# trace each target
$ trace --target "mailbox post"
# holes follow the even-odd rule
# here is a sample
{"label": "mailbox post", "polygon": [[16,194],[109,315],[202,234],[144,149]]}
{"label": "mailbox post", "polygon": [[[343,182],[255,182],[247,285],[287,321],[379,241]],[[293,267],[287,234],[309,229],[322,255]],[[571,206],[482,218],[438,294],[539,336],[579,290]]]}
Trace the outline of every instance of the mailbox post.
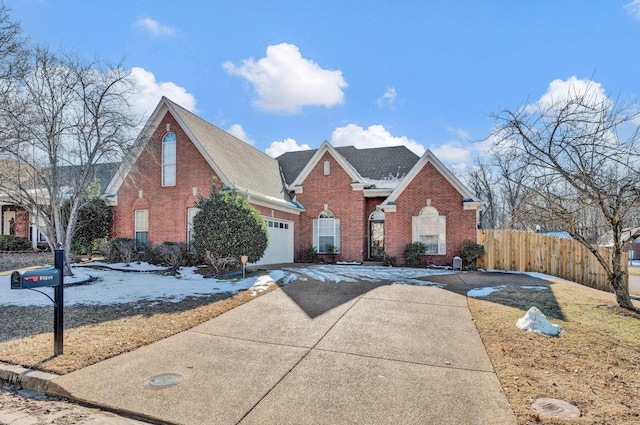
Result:
{"label": "mailbox post", "polygon": [[54,268],[44,269],[29,270],[22,273],[15,271],[11,274],[11,289],[31,289],[48,286],[54,287],[54,297],[52,300],[54,304],[54,357],[63,354],[63,335],[64,313],[64,250],[57,248],[54,252]]}
{"label": "mailbox post", "polygon": [[59,285],[55,286],[54,291],[54,356],[63,355],[63,334],[64,312],[64,286],[63,282],[64,278],[64,250],[60,249],[56,249],[54,252],[54,266],[59,272],[61,277]]}

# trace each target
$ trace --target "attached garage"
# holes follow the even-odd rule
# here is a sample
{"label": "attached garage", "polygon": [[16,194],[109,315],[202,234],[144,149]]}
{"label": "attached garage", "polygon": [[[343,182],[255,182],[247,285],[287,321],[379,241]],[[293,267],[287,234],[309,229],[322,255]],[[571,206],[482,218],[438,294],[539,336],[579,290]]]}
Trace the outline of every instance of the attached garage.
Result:
{"label": "attached garage", "polygon": [[290,263],[294,263],[294,230],[293,222],[284,220],[280,220],[269,217],[264,217],[266,222],[269,235],[269,243],[263,257],[258,262],[251,265],[264,265]]}

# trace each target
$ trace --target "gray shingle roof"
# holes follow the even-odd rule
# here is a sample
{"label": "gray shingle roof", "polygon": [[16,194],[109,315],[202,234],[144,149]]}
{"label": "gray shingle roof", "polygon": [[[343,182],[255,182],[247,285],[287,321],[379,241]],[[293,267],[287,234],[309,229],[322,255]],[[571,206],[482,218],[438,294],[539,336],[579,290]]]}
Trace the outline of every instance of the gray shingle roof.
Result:
{"label": "gray shingle roof", "polygon": [[191,132],[223,174],[235,188],[243,191],[247,190],[252,193],[282,200],[287,200],[288,195],[284,189],[280,173],[278,162],[262,152],[242,141],[167,99],[168,102],[186,125]]}
{"label": "gray shingle roof", "polygon": [[[353,146],[335,148],[356,170],[362,177],[372,180],[382,180],[390,178],[400,180],[410,171],[420,158],[407,148],[403,146],[376,148],[358,149]],[[277,158],[286,181],[288,185],[293,182],[316,152],[317,150],[287,152]]]}
{"label": "gray shingle roof", "polygon": [[[101,193],[104,193],[108,185],[117,172],[121,164],[118,162],[114,162],[110,163],[103,163],[93,164],[89,172],[89,179],[92,180],[96,177],[100,183]],[[85,166],[78,166],[75,165],[69,166],[60,167],[60,173],[61,171],[63,181],[68,181],[68,184],[78,179],[84,167]]]}

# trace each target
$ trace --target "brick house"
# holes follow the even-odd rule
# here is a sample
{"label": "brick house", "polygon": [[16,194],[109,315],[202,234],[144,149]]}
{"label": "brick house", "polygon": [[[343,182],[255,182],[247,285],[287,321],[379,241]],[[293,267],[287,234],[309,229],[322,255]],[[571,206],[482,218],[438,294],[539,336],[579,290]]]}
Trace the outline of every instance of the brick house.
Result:
{"label": "brick house", "polygon": [[138,148],[123,165],[107,189],[107,198],[114,211],[113,237],[133,237],[152,246],[167,241],[190,242],[190,222],[197,211],[194,207],[198,195],[207,196],[214,181],[246,194],[250,203],[261,213],[267,222],[270,242],[264,256],[258,264],[286,263],[300,260],[311,245],[323,256],[333,246],[341,261],[380,259],[385,255],[397,257],[400,263],[403,248],[413,241],[423,241],[429,249],[425,261],[435,264],[450,264],[465,239],[476,240],[476,220],[481,204],[429,150],[421,158],[404,147],[357,149],[353,147],[334,147],[325,141],[319,149],[286,153],[274,159],[163,97],[151,116],[139,139]]}
{"label": "brick house", "polygon": [[[41,215],[31,213],[15,203],[15,193],[7,193],[0,190],[0,235],[13,235],[29,239],[31,243],[32,248],[44,248],[48,246],[47,237],[47,228]],[[103,193],[108,184],[112,180],[121,163],[99,163],[92,166],[90,172],[90,176],[97,181],[100,186],[101,193]],[[82,170],[82,166],[64,166],[59,168],[62,178],[66,181],[72,182],[77,179]],[[46,190],[42,190],[41,199],[42,203],[42,207],[39,214],[43,214],[45,209],[48,208],[49,199]]]}

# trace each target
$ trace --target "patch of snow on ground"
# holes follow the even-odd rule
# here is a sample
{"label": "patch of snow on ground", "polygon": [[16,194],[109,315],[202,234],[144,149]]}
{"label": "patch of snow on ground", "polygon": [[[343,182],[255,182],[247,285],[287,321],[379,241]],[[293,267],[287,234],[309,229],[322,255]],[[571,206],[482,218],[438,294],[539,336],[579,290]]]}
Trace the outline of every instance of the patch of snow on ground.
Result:
{"label": "patch of snow on ground", "polygon": [[474,288],[468,291],[467,294],[468,297],[474,297],[474,298],[487,296],[493,293],[494,292],[498,291],[498,288],[490,287],[485,287],[483,288]]}
{"label": "patch of snow on ground", "polygon": [[197,269],[197,267],[180,267],[180,269],[179,269],[176,277],[180,279],[189,280],[197,280],[204,279],[204,276],[202,274],[196,273]]}
{"label": "patch of snow on ground", "polygon": [[555,324],[552,324],[540,310],[535,307],[531,307],[524,316],[517,321],[516,325],[519,329],[538,333],[551,336],[557,336],[563,331],[561,327]]}
{"label": "patch of snow on ground", "polygon": [[[284,270],[275,270],[264,276],[227,280],[203,278],[195,272],[195,268],[180,268],[178,277],[147,272],[156,269],[145,263],[131,263],[130,267],[125,267],[123,271],[102,268],[78,267],[72,267],[73,277],[65,277],[65,305],[110,305],[141,301],[178,302],[188,297],[207,296],[222,293],[236,293],[253,287],[256,293],[275,283],[286,284],[294,280],[305,281],[309,278],[330,282],[381,281],[388,281],[400,284],[429,285],[434,283],[416,279],[450,272],[436,270],[373,266],[374,267],[318,265]],[[33,306],[51,306],[51,301],[46,297],[29,290],[10,290],[10,275],[0,276],[0,305]],[[53,287],[38,288],[53,298]],[[131,270],[142,270],[148,273],[132,273]],[[92,263],[93,266],[104,267],[103,263]]]}
{"label": "patch of snow on ground", "polygon": [[358,280],[372,282],[384,280],[396,283],[402,283],[416,285],[429,285],[433,283],[415,279],[421,277],[426,277],[441,274],[450,274],[451,271],[414,268],[371,266],[365,266],[317,265],[311,266],[285,270],[308,276],[308,277],[324,282],[354,282]]}
{"label": "patch of snow on ground", "polygon": [[[268,282],[275,283],[274,279],[269,276],[253,277],[239,280],[193,279],[178,279],[173,276],[166,276],[150,273],[135,273],[100,269],[72,268],[72,272],[77,275],[81,274],[85,275],[90,274],[95,280],[87,284],[74,286],[65,286],[64,293],[65,305],[83,304],[88,305],[109,305],[134,302],[142,300],[150,301],[179,302],[188,297],[208,296],[219,293],[234,293],[251,288],[257,283],[262,287]],[[46,297],[31,290],[10,290],[10,275],[0,276],[0,305],[33,306],[51,306],[51,301]],[[49,287],[38,288],[53,298],[53,288]],[[72,279],[65,277],[65,285],[70,284]],[[288,279],[285,275],[282,279]]]}
{"label": "patch of snow on ground", "polygon": [[276,282],[268,275],[264,275],[258,277],[255,282],[251,288],[252,289],[251,294],[252,296],[256,296],[257,294],[266,290],[272,285]]}
{"label": "patch of snow on ground", "polygon": [[537,286],[523,285],[519,287],[525,289],[542,290],[546,290],[550,288],[546,286]]}

